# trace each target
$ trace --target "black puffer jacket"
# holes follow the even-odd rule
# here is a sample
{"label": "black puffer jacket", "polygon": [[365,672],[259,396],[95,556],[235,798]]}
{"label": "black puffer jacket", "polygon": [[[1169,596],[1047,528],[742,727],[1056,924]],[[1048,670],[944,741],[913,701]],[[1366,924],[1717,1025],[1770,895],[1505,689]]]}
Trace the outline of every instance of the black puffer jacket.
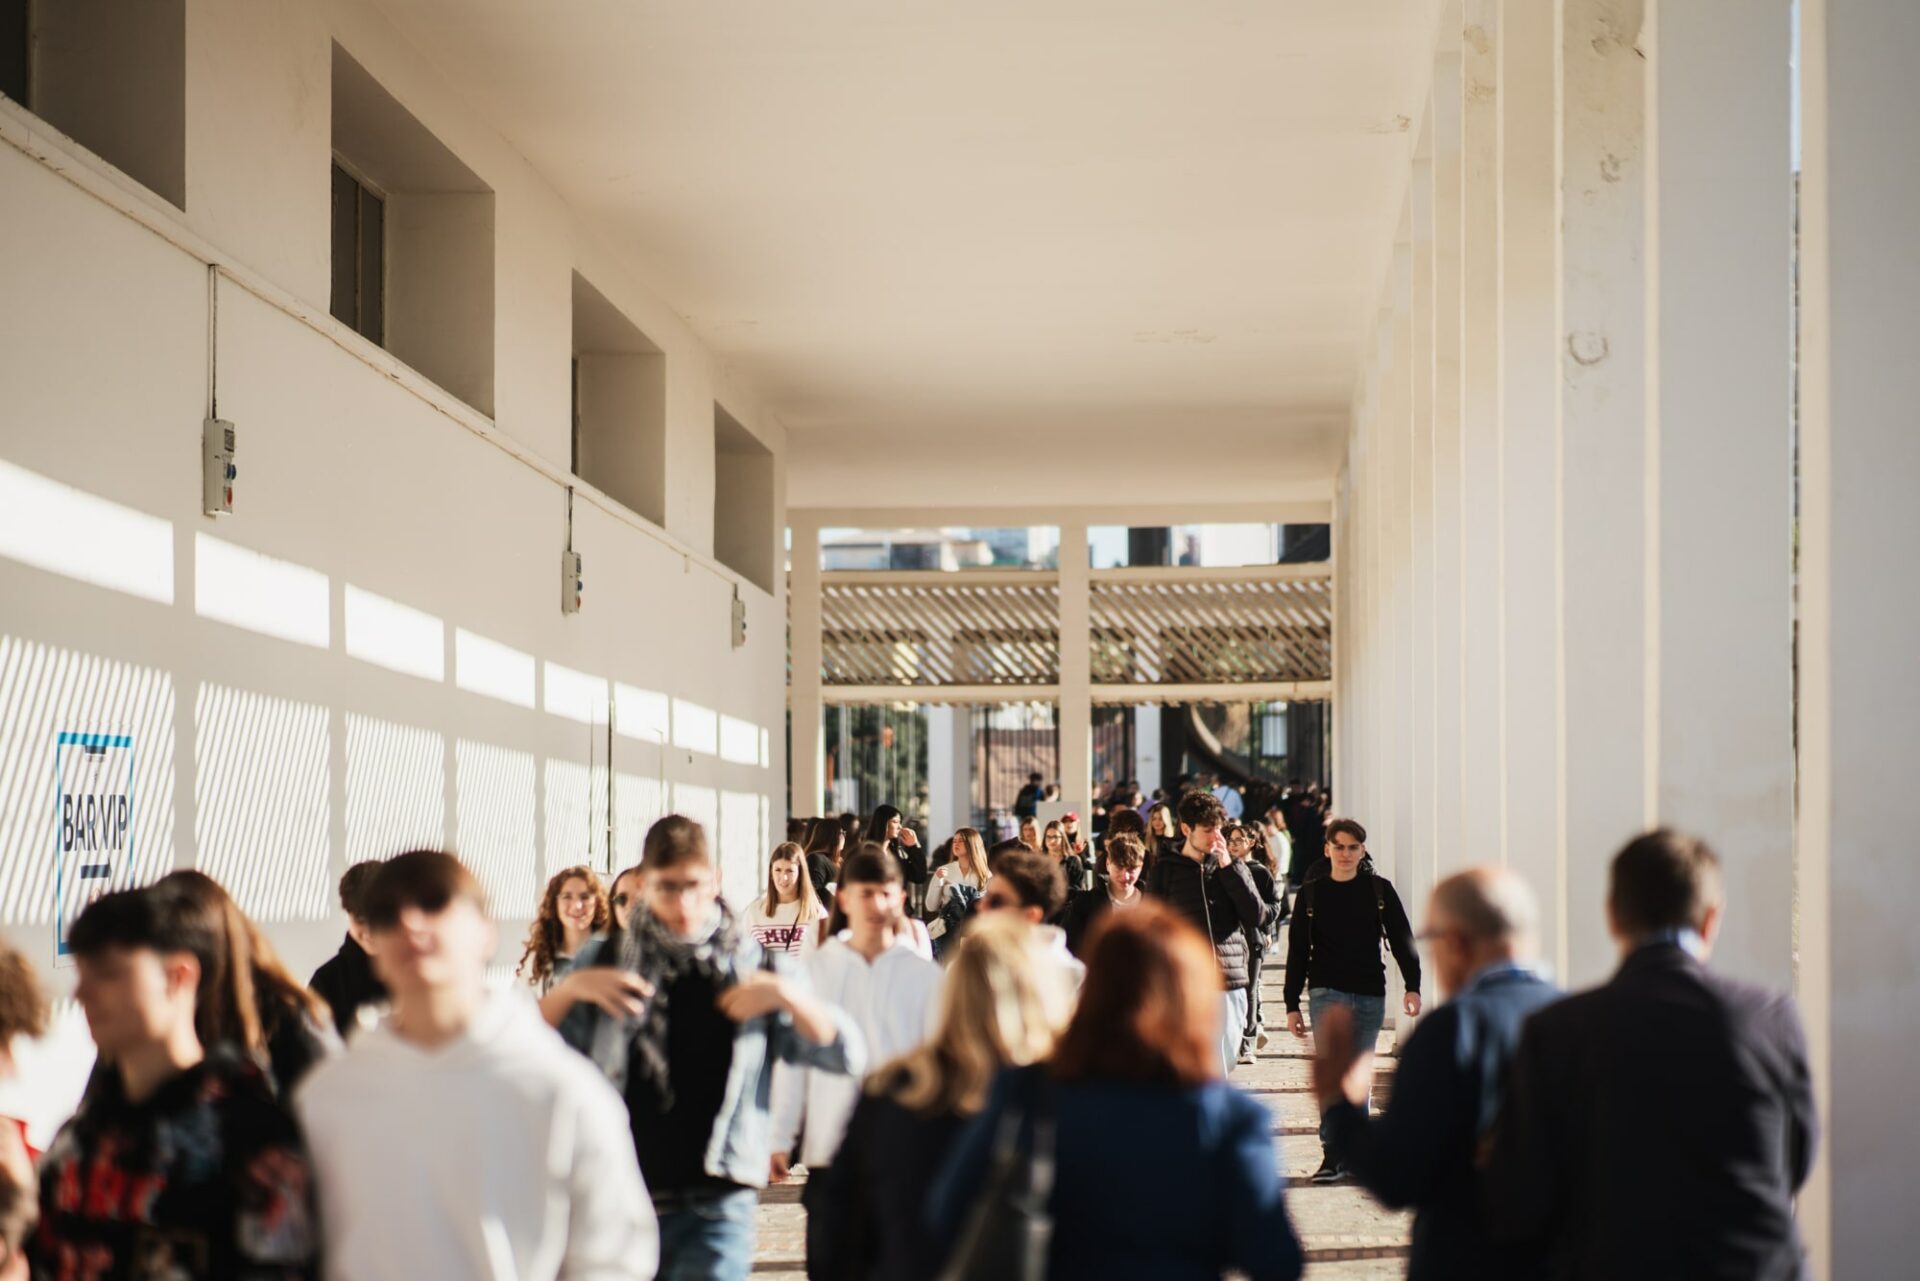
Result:
{"label": "black puffer jacket", "polygon": [[1204,866],[1180,852],[1157,858],[1144,888],[1195,923],[1203,932],[1209,934],[1222,969],[1226,991],[1245,989],[1250,985],[1248,949],[1244,930],[1260,930],[1266,910],[1243,863],[1231,862],[1224,868],[1209,860]]}

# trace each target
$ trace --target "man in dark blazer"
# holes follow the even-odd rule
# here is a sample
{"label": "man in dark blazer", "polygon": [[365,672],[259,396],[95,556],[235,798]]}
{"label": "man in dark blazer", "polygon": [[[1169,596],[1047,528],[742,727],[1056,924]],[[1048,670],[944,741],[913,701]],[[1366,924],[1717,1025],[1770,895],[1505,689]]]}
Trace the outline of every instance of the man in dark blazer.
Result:
{"label": "man in dark blazer", "polygon": [[1506,1072],[1526,1017],[1558,997],[1560,992],[1530,969],[1537,912],[1534,897],[1520,878],[1501,868],[1477,868],[1449,877],[1433,889],[1423,934],[1439,984],[1451,997],[1427,1016],[1401,1048],[1388,1112],[1371,1120],[1357,1101],[1365,1082],[1348,1079],[1358,1055],[1346,1010],[1331,1011],[1316,1029],[1315,1087],[1325,1114],[1328,1153],[1377,1199],[1392,1208],[1416,1207],[1408,1275],[1411,1281],[1464,1277],[1494,1280],[1540,1277],[1545,1270],[1538,1249],[1494,1244],[1484,1221],[1476,1166],[1478,1153],[1497,1113]]}
{"label": "man in dark blazer", "polygon": [[1523,1031],[1486,1178],[1489,1214],[1497,1235],[1546,1247],[1554,1278],[1631,1278],[1635,1281],[1796,1281],[1807,1273],[1793,1217],[1793,1197],[1809,1175],[1817,1123],[1803,1032],[1789,997],[1715,975],[1706,965],[1723,904],[1719,858],[1698,839],[1663,829],[1629,842],[1612,863],[1607,917],[1624,959],[1610,982],[1539,1012]]}

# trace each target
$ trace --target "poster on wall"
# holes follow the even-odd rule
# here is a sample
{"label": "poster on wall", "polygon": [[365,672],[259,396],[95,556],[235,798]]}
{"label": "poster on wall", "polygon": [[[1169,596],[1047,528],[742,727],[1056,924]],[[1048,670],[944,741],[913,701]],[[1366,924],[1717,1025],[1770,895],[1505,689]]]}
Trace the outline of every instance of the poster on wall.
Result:
{"label": "poster on wall", "polygon": [[55,743],[56,909],[56,965],[72,964],[67,940],[72,923],[91,901],[124,883],[130,850],[133,737],[125,733],[64,731],[57,734]]}

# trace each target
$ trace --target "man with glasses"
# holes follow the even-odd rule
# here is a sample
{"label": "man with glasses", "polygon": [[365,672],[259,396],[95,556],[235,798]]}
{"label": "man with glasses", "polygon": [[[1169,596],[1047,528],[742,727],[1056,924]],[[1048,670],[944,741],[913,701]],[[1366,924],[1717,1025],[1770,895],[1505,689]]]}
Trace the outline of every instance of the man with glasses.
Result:
{"label": "man with glasses", "polygon": [[1505,1080],[1526,1018],[1561,995],[1529,967],[1535,954],[1536,900],[1521,878],[1502,868],[1475,868],[1449,877],[1433,888],[1422,936],[1441,990],[1448,996],[1401,1046],[1391,1109],[1384,1117],[1370,1119],[1366,1110],[1368,1083],[1358,1070],[1366,1047],[1355,1040],[1353,1012],[1337,1005],[1315,1019],[1314,1088],[1325,1117],[1325,1143],[1338,1164],[1385,1206],[1416,1209],[1408,1276],[1412,1281],[1452,1277],[1517,1278],[1541,1275],[1538,1252],[1494,1245],[1485,1221],[1477,1156],[1495,1121]]}
{"label": "man with glasses", "polygon": [[1008,913],[1026,920],[1038,934],[1041,952],[1056,963],[1074,992],[1085,977],[1085,966],[1069,951],[1066,931],[1047,922],[1060,913],[1068,895],[1065,879],[1058,860],[1020,845],[1004,852],[992,863],[993,875],[981,895],[977,910],[982,913]]}
{"label": "man with glasses", "polygon": [[[1285,981],[1288,1031],[1304,1040],[1308,1031],[1299,1005],[1305,989],[1315,1030],[1334,1007],[1348,1009],[1360,1054],[1356,1067],[1370,1093],[1374,1050],[1385,1016],[1386,973],[1382,957],[1383,940],[1398,961],[1405,984],[1404,1012],[1411,1018],[1420,1012],[1421,968],[1408,916],[1392,884],[1374,872],[1366,850],[1366,830],[1353,819],[1338,819],[1327,825],[1327,872],[1306,882],[1296,900],[1290,929]],[[1344,1182],[1346,1173],[1329,1149],[1312,1180],[1322,1184]],[[1320,1137],[1325,1147],[1328,1131],[1323,1118]]]}

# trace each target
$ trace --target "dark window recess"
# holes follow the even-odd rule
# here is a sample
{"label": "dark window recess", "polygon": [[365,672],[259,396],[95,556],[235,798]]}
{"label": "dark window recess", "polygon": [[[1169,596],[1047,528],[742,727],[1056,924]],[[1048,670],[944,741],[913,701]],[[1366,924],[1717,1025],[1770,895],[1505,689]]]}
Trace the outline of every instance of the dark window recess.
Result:
{"label": "dark window recess", "polygon": [[580,359],[576,354],[571,361],[571,429],[570,472],[577,476],[581,474],[581,452]]}
{"label": "dark window recess", "polygon": [[384,204],[382,198],[337,164],[332,167],[332,250],[331,315],[376,344],[384,344]]}
{"label": "dark window recess", "polygon": [[24,105],[28,103],[29,29],[28,0],[0,0],[0,94]]}

